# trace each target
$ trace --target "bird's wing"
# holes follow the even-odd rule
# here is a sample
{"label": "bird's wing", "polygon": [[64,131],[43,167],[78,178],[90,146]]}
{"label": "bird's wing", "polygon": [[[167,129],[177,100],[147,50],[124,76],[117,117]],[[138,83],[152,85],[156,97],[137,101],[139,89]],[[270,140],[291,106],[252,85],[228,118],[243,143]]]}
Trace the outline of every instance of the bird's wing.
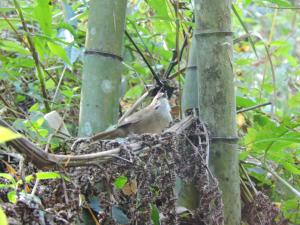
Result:
{"label": "bird's wing", "polygon": [[140,121],[145,119],[151,114],[153,109],[152,110],[150,106],[148,106],[143,109],[134,113],[127,117],[119,124],[118,123],[118,127],[122,127],[127,125],[140,122]]}

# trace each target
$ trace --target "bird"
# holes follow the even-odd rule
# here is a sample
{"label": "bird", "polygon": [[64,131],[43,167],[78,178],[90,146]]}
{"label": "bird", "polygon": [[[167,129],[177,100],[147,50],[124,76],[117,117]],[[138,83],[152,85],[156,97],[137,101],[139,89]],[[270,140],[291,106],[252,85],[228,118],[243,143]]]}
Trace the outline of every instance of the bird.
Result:
{"label": "bird", "polygon": [[98,133],[91,137],[91,140],[94,141],[102,139],[110,139],[119,138],[130,136],[135,134],[152,133],[161,133],[164,129],[168,127],[173,120],[171,113],[171,108],[167,96],[167,94],[162,92],[158,92],[156,96],[155,96],[150,104],[144,108],[126,117],[123,121],[118,124],[116,128],[110,131],[106,131]]}

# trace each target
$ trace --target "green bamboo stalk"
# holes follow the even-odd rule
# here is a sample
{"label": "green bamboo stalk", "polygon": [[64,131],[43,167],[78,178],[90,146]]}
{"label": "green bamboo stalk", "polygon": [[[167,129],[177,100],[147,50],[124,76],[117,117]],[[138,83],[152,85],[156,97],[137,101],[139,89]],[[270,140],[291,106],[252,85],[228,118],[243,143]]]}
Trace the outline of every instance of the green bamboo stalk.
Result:
{"label": "green bamboo stalk", "polygon": [[230,225],[239,225],[241,220],[240,186],[238,160],[238,153],[236,143],[235,143],[237,134],[235,117],[236,113],[236,108],[232,64],[232,44],[231,21],[231,0],[195,0],[195,13],[196,29],[195,33],[197,49],[197,62],[198,84],[199,107],[200,117],[206,122],[211,133],[212,140],[210,146],[209,167],[218,180],[221,189],[224,206],[225,224]]}
{"label": "green bamboo stalk", "polygon": [[[193,36],[191,45],[189,51],[189,58],[188,65],[186,70],[184,86],[183,87],[182,102],[181,109],[184,116],[184,112],[188,109],[194,108],[198,108],[198,86],[197,82],[198,78],[197,77],[196,46],[195,38]],[[182,206],[186,208],[191,210],[195,209],[199,207],[199,194],[195,185],[191,183],[183,183],[178,177],[178,182],[180,182],[180,189],[178,195],[177,205]]]}
{"label": "green bamboo stalk", "polygon": [[127,0],[92,0],[90,3],[90,9],[87,35],[85,48],[86,48],[84,59],[82,86],[79,124],[79,136],[89,136],[97,132],[104,130],[111,125],[117,122],[121,80],[122,66],[121,58],[122,54],[123,38],[125,23],[126,8]]}
{"label": "green bamboo stalk", "polygon": [[197,80],[198,80],[197,76],[197,72],[196,51],[196,46],[195,39],[193,36],[192,40],[191,45],[189,52],[189,59],[188,66],[186,70],[185,81],[183,88],[182,101],[182,109],[183,115],[187,109],[194,108],[198,108],[198,87]]}

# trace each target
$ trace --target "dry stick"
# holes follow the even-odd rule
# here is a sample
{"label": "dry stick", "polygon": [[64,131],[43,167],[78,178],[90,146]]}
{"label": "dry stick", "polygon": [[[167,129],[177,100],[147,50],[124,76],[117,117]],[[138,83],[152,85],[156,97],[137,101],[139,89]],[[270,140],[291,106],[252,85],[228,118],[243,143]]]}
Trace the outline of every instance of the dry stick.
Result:
{"label": "dry stick", "polygon": [[144,100],[149,94],[150,91],[151,93],[151,90],[146,92],[132,105],[133,106],[129,109],[128,109],[118,121],[118,123],[119,125],[122,121],[123,123],[123,120],[134,112],[137,108],[138,107],[139,107]]}
{"label": "dry stick", "polygon": [[20,6],[17,0],[14,0],[14,4],[21,20],[22,25],[25,32],[29,47],[30,50],[36,66],[36,70],[37,76],[39,80],[41,87],[42,94],[44,99],[43,101],[46,109],[48,112],[51,111],[50,105],[49,104],[47,100],[48,100],[48,97],[45,84],[44,78],[43,76],[41,67],[39,62],[38,55],[35,48],[32,40],[29,34],[29,30],[28,30],[26,22],[25,22],[23,14]]}
{"label": "dry stick", "polygon": [[284,179],[278,175],[275,171],[270,168],[264,163],[260,163],[252,162],[242,161],[242,163],[246,164],[250,164],[261,168],[268,171],[270,173],[282,184],[294,194],[296,195],[296,197],[300,198],[300,191],[295,188]]}
{"label": "dry stick", "polygon": [[271,6],[266,7],[269,8],[281,10],[287,10],[285,9],[290,10],[299,10],[300,8],[300,7],[285,7]]}
{"label": "dry stick", "polygon": [[67,68],[65,65],[61,75],[55,91],[52,101],[52,103],[51,107],[53,107],[54,102],[55,104],[55,99],[57,95],[63,79],[64,75],[66,71],[66,67]]}
{"label": "dry stick", "polygon": [[184,67],[170,75],[169,78],[171,80],[180,75],[184,72],[186,72],[184,71],[188,68],[186,66]]}
{"label": "dry stick", "polygon": [[271,102],[267,102],[265,103],[264,103],[257,105],[242,109],[236,111],[237,115],[239,113],[241,113],[252,110],[258,108],[269,105],[273,104]]}
{"label": "dry stick", "polygon": [[7,108],[8,110],[12,112],[15,117],[18,118],[18,116],[15,111],[16,110],[11,109],[10,105],[8,103],[3,97],[0,93],[0,99]]}
{"label": "dry stick", "polygon": [[255,194],[259,193],[258,192],[255,187],[253,183],[246,170],[242,164],[240,164],[240,167],[242,171],[245,175],[251,186],[251,187]]}
{"label": "dry stick", "polygon": [[37,190],[38,184],[39,186],[39,181],[41,180],[37,179],[36,179],[35,183],[30,195],[33,196],[34,196]]}
{"label": "dry stick", "polygon": [[203,164],[211,178],[212,178],[213,182],[215,182],[214,176],[213,175],[208,166],[208,154],[205,161],[202,156],[199,151],[199,150],[192,142],[188,137],[186,137],[188,141],[193,148],[199,156],[201,159]]}

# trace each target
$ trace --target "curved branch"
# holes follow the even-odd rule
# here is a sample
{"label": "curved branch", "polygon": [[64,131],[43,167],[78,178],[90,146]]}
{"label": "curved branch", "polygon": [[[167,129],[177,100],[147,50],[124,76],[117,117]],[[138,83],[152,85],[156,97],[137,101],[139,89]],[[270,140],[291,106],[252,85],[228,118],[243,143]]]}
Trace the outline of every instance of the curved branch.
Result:
{"label": "curved branch", "polygon": [[[121,149],[120,148],[116,148],[106,151],[87,154],[77,155],[64,155],[47,153],[33,143],[29,140],[25,138],[17,138],[6,143],[13,147],[17,151],[22,154],[31,162],[40,169],[47,169],[61,167],[72,167],[83,166],[96,165],[100,163],[117,157]],[[172,133],[176,135],[181,133],[190,127],[195,119],[196,118],[192,116],[188,116],[180,122],[175,124],[163,133]],[[162,144],[158,144],[157,146],[144,146],[142,141],[135,143],[128,144],[128,148],[137,153],[137,154],[141,152],[146,151],[154,147],[158,147]],[[8,128],[16,132],[8,123],[1,119],[0,120],[0,125]],[[161,143],[165,143],[168,140],[162,136],[160,136]]]}

